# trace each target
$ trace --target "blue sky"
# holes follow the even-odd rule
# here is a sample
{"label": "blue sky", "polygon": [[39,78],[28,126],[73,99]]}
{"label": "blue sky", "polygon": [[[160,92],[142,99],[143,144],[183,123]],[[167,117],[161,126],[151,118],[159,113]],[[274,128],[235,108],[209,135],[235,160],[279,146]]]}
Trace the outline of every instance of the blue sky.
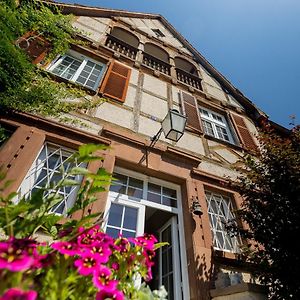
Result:
{"label": "blue sky", "polygon": [[[158,13],[162,15],[202,53],[220,72],[259,107],[270,116],[270,119],[286,127],[290,127],[290,115],[296,115],[296,123],[300,123],[300,24],[300,0],[174,0],[76,0],[79,4],[144,12]],[[74,3],[74,1],[65,0],[64,3]]]}

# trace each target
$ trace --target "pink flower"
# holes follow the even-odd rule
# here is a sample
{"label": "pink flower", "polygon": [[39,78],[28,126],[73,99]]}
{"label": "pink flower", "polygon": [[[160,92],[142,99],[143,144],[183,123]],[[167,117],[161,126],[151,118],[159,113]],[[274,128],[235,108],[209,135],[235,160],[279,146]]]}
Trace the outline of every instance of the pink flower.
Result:
{"label": "pink flower", "polygon": [[100,264],[99,260],[91,253],[87,252],[84,252],[79,260],[78,258],[74,263],[74,265],[78,268],[78,272],[82,275],[85,276],[89,275],[93,273],[99,268]]}
{"label": "pink flower", "polygon": [[112,262],[111,267],[113,270],[118,270],[120,266],[119,267],[119,263],[115,262]]}
{"label": "pink flower", "polygon": [[24,291],[20,289],[16,288],[11,288],[4,293],[0,299],[1,300],[35,300],[37,297],[37,292],[33,290],[28,291]]}
{"label": "pink flower", "polygon": [[153,250],[154,248],[154,246],[157,241],[157,240],[154,235],[149,234],[145,233],[144,236],[134,238],[130,238],[130,242],[134,243],[135,245],[143,247],[143,248]]}
{"label": "pink flower", "polygon": [[36,242],[32,240],[28,239],[20,239],[10,238],[9,240],[4,242],[0,242],[0,268],[9,270],[15,272],[26,270],[35,265],[35,261],[36,262],[35,258],[38,258],[38,254],[36,250]]}
{"label": "pink flower", "polygon": [[112,253],[112,252],[109,247],[105,244],[103,243],[98,242],[94,243],[92,247],[89,251],[98,259],[100,263],[106,263],[109,259],[109,258]]}
{"label": "pink flower", "polygon": [[51,244],[51,248],[52,248],[58,251],[59,253],[69,255],[69,256],[73,256],[79,254],[80,252],[76,244],[69,242],[64,241],[60,242],[55,242]]}
{"label": "pink flower", "polygon": [[94,286],[98,288],[99,290],[104,289],[111,290],[115,289],[118,283],[118,281],[109,279],[111,275],[111,271],[109,268],[102,265],[94,272],[93,277],[93,282]]}
{"label": "pink flower", "polygon": [[123,300],[124,298],[124,296],[122,292],[116,289],[114,290],[106,290],[104,289],[100,291],[96,294],[96,300],[114,299],[115,300]]}
{"label": "pink flower", "polygon": [[127,238],[125,238],[119,237],[115,242],[116,250],[120,252],[120,253],[124,253],[128,252],[128,251],[130,248],[130,244]]}

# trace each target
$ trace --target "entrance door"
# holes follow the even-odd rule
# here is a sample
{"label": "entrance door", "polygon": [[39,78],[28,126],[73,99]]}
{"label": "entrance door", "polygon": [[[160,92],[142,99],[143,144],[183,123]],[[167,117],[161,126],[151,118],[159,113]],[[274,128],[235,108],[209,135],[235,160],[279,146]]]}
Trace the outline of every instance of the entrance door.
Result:
{"label": "entrance door", "polygon": [[159,280],[160,280],[159,284],[164,286],[168,294],[168,299],[173,300],[181,300],[182,298],[180,262],[179,257],[179,247],[178,238],[177,221],[177,217],[173,216],[159,231],[159,242],[167,242],[170,244],[160,248],[159,256]]}

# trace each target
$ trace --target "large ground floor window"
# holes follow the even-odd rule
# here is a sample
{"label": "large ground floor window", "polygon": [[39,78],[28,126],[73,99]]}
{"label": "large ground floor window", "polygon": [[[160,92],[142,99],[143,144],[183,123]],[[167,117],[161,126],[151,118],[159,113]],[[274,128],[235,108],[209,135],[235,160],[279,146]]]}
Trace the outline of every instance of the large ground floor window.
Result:
{"label": "large ground floor window", "polygon": [[160,249],[156,258],[156,263],[153,269],[153,279],[150,283],[151,289],[157,289],[162,285],[166,288],[169,300],[178,300],[189,299],[189,291],[188,286],[186,257],[181,202],[181,194],[179,186],[171,183],[120,168],[116,168],[114,174],[115,182],[111,185],[105,215],[105,230],[111,236],[116,237],[120,234],[125,237],[133,237],[141,235],[145,232],[155,235],[160,242],[167,242],[170,244]]}

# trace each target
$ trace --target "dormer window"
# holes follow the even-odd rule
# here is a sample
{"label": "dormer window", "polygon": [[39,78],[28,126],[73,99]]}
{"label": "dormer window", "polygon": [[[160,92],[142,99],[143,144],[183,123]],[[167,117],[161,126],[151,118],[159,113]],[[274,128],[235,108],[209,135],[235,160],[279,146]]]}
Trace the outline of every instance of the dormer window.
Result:
{"label": "dormer window", "polygon": [[68,53],[58,58],[58,59],[49,69],[50,72],[58,76],[86,87],[95,90],[98,88],[99,84],[104,72],[105,64],[87,57],[81,54],[77,53],[73,51],[69,51]]}
{"label": "dormer window", "polygon": [[204,131],[207,135],[214,137],[221,140],[229,142],[233,144],[235,143],[232,135],[227,121],[225,117],[224,116],[205,108],[200,107],[199,109],[200,111],[200,115]]}
{"label": "dormer window", "polygon": [[157,38],[165,37],[164,33],[159,29],[155,28],[150,29],[154,32]]}

